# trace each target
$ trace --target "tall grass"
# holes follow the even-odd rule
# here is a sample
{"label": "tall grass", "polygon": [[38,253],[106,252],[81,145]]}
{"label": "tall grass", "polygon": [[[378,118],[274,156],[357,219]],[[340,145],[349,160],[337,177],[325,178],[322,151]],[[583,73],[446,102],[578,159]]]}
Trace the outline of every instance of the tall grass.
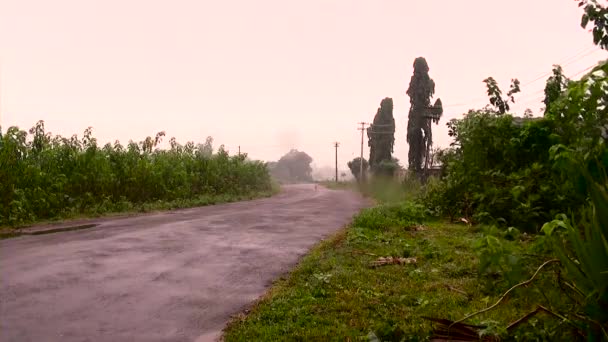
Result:
{"label": "tall grass", "polygon": [[369,197],[380,203],[391,204],[412,201],[416,200],[422,192],[424,188],[418,179],[414,177],[408,178],[401,182],[396,179],[388,177],[379,176],[375,177],[370,177],[370,179],[362,184],[355,181],[343,181],[341,182],[327,181],[318,182],[322,185],[330,189],[339,190],[344,190],[359,191],[365,196]]}
{"label": "tall grass", "polygon": [[88,128],[81,139],[76,136],[66,138],[45,132],[44,123],[40,121],[28,133],[16,127],[11,127],[3,134],[0,129],[0,225],[17,225],[41,220],[73,216],[81,213],[129,210],[134,205],[162,201],[176,201],[216,196],[240,196],[271,191],[271,181],[265,163],[247,160],[245,155],[231,156],[221,147],[215,154],[210,143],[196,145],[191,142],[181,146],[172,138],[170,150],[153,149],[164,136],[163,132],[138,144],[132,141],[125,147],[118,142],[100,147]]}
{"label": "tall grass", "polygon": [[381,203],[396,203],[416,200],[422,189],[422,185],[416,178],[410,178],[400,182],[392,178],[378,177],[373,177],[370,181],[361,185],[361,190],[364,194],[373,198]]}

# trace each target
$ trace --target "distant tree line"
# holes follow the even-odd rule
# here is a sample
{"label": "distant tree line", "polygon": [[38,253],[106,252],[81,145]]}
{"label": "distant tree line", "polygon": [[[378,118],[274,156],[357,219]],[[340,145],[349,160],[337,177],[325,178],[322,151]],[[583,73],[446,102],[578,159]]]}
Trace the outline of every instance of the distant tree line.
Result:
{"label": "distant tree line", "polygon": [[271,176],[281,183],[308,183],[313,182],[311,162],[312,164],[312,158],[304,152],[293,149],[276,161],[267,163],[268,169],[270,172]]}

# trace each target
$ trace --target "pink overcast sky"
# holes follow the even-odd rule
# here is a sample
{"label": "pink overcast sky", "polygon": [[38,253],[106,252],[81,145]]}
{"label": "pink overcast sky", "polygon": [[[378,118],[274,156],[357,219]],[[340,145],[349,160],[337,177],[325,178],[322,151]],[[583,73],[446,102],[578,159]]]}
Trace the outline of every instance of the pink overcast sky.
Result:
{"label": "pink overcast sky", "polygon": [[519,78],[523,85],[515,111],[520,114],[528,107],[538,113],[544,81],[553,63],[563,63],[566,75],[575,75],[608,55],[592,45],[591,34],[579,26],[581,13],[574,0],[460,0],[456,1],[362,0],[250,1],[52,0],[0,0],[0,124],[4,129],[15,124],[25,130],[42,118],[51,132],[68,136],[92,126],[99,142],[141,140],[162,130],[179,141],[203,142],[208,135],[236,154],[238,145],[253,158],[275,160],[293,147],[311,154],[316,166],[333,166],[333,141],[340,141],[339,157],[341,166],[359,154],[360,138],[356,122],[371,121],[383,97],[392,97],[397,126],[395,156],[405,162],[407,158],[406,130],[409,101],[406,93],[415,57],[424,56],[446,110],[439,125],[434,126],[435,146],[449,146],[446,121],[487,103],[483,79],[492,75],[506,91],[511,78]]}

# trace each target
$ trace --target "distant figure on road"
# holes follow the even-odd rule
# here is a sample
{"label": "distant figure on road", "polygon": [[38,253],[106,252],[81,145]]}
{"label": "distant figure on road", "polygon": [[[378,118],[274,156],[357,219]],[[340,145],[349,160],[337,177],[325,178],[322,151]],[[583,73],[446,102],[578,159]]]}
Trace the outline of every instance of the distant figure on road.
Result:
{"label": "distant figure on road", "polygon": [[317,191],[317,184],[315,184],[315,191]]}

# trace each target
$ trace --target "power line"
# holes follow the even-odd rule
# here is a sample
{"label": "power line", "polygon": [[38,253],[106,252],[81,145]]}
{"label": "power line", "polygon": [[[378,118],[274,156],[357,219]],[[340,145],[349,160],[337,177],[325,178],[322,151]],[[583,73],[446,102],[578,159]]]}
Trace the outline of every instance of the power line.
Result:
{"label": "power line", "polygon": [[[585,57],[602,50],[598,48],[591,48],[591,51],[589,51],[578,58],[573,59],[570,61],[566,63],[563,62],[556,64],[561,66],[566,66],[578,61]],[[546,72],[542,74],[536,78],[521,85],[521,87],[523,87],[531,84],[547,76],[551,75],[553,71],[551,70],[550,72]]]}
{"label": "power line", "polygon": [[517,103],[519,105],[523,107],[527,107],[529,105],[534,103],[537,104],[542,104],[543,99],[544,101],[544,96],[540,96],[542,97],[537,97],[531,100],[525,102]]}
{"label": "power line", "polygon": [[[590,53],[590,52],[594,52],[599,49],[596,47],[589,47],[591,48],[586,48],[580,51],[576,54],[557,63],[557,65],[561,65],[563,66],[569,64],[570,64],[575,61],[580,60],[580,58],[585,57],[586,55],[581,57],[577,59],[581,54]],[[543,72],[533,79],[521,85],[521,86],[525,86],[535,82],[541,79],[546,76],[550,75],[552,71],[548,71],[550,72]],[[563,64],[566,63],[568,64]]]}
{"label": "power line", "polygon": [[[569,76],[566,77],[569,79],[571,79],[597,66],[599,64],[594,64],[592,65],[587,67]],[[527,94],[526,95],[521,98],[523,98],[531,96],[542,93],[544,92],[544,88],[533,93]]]}
{"label": "power line", "polygon": [[539,94],[544,93],[544,89],[540,89],[532,93],[528,93],[523,95],[517,99],[517,101],[521,101],[525,99],[529,99],[531,97],[535,96]]}
{"label": "power line", "polygon": [[361,150],[359,164],[360,162],[360,171],[359,176],[360,182],[363,182],[363,149],[364,135],[365,125],[368,123],[362,122],[357,123],[361,125],[361,127],[360,128],[356,128],[361,131]]}
{"label": "power line", "polygon": [[[544,94],[540,97],[538,96],[533,99],[529,99],[544,92],[544,88],[540,90],[533,93],[527,94],[518,100],[517,105],[525,106],[532,103],[537,102],[538,102],[542,103],[544,99]],[[596,64],[587,67],[575,73],[568,77],[566,78],[571,79],[575,77],[592,69],[598,65]],[[523,99],[528,99],[524,102],[519,102]]]}
{"label": "power line", "polygon": [[368,133],[375,134],[392,134],[396,133],[394,131],[392,132],[389,131],[385,132],[369,131],[368,132]]}
{"label": "power line", "polygon": [[[527,104],[532,102],[535,101],[534,99],[530,100],[531,98],[543,93],[544,93],[544,89],[541,89],[534,92],[525,94],[518,98],[516,103],[517,105],[522,104]],[[598,65],[599,64],[594,64],[592,65],[587,67],[569,76],[567,76],[568,79],[572,79],[577,76],[585,72],[590,70]],[[451,105],[453,106],[442,106],[445,107],[453,107],[456,105]],[[484,99],[482,99],[474,101],[477,102],[482,100]],[[526,102],[521,103],[523,102],[520,101],[525,100]],[[462,104],[464,105],[460,105],[458,106],[463,106],[467,104]],[[473,103],[468,104],[473,106]],[[535,80],[528,82],[531,83]]]}
{"label": "power line", "polygon": [[[585,57],[590,54],[598,51],[602,51],[602,49],[597,47],[598,46],[591,46],[590,48],[584,49],[580,52],[574,56],[565,60],[564,60],[557,64],[562,64],[567,63],[571,65],[572,61],[581,60],[579,59]],[[583,56],[579,55],[584,54]],[[580,56],[580,58],[576,58],[579,57]]]}
{"label": "power line", "polygon": [[[581,59],[599,51],[604,51],[601,49],[594,46],[592,47],[583,49],[574,55],[561,61],[557,65],[564,66],[569,65]],[[443,106],[444,108],[459,107],[474,105],[478,102],[486,100],[486,98],[478,98],[474,99],[467,102],[462,102],[454,104],[448,104]],[[531,80],[524,83],[519,86],[523,87],[531,84],[551,74],[552,70],[538,75]],[[583,72],[590,69],[586,69],[570,77],[574,77]]]}
{"label": "power line", "polygon": [[589,70],[590,70],[595,67],[599,65],[597,64],[593,65],[592,65],[578,72],[573,75],[572,75],[568,78],[572,78],[577,76]]}

